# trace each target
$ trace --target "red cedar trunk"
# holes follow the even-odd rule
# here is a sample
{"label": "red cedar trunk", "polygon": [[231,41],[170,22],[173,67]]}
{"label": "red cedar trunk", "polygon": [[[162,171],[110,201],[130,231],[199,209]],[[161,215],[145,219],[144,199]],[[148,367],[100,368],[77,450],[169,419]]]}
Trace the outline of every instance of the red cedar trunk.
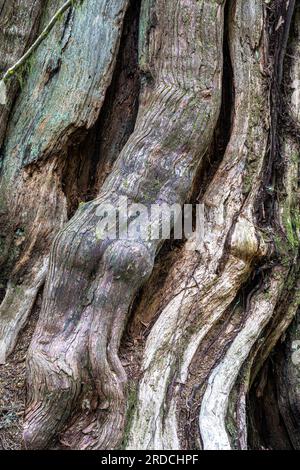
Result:
{"label": "red cedar trunk", "polygon": [[[19,73],[20,88],[15,76],[8,83],[8,103],[0,108],[1,171],[0,176],[0,339],[1,381],[8,384],[25,371],[18,361],[26,352],[26,416],[15,419],[23,428],[23,437],[8,430],[1,438],[2,447],[97,449],[195,449],[299,448],[299,319],[299,242],[300,8],[295,0],[223,0],[141,0],[78,0],[67,10]],[[202,203],[204,238],[174,241],[144,240],[141,236],[108,242],[98,240],[99,209],[105,203],[114,203],[126,195],[130,210],[136,210],[136,205]],[[25,10],[22,0],[16,12],[0,0],[1,49],[0,62],[2,71],[13,65],[64,2],[31,2]],[[3,392],[4,404],[15,394],[9,387],[9,393]]]}

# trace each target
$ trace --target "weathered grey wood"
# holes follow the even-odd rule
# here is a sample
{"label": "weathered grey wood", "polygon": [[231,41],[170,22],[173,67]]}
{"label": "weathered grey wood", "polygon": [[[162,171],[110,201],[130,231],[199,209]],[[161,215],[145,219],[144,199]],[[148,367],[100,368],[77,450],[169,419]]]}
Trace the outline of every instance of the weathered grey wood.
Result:
{"label": "weathered grey wood", "polygon": [[6,105],[7,101],[6,90],[5,91],[6,84],[26,63],[30,58],[33,53],[47,36],[65,11],[73,5],[75,5],[75,0],[67,0],[57,11],[46,26],[33,43],[19,59],[11,66],[5,72],[1,80],[0,87],[1,85],[1,98],[0,105]]}
{"label": "weathered grey wood", "polygon": [[[200,345],[213,330],[236,296],[241,285],[250,276],[252,259],[261,257],[266,249],[256,228],[252,207],[257,188],[254,183],[261,170],[267,145],[267,128],[262,127],[261,114],[267,116],[267,101],[262,98],[265,81],[261,73],[265,51],[262,36],[263,5],[261,0],[252,0],[247,8],[240,2],[233,2],[230,12],[230,50],[235,84],[234,107],[231,136],[223,159],[211,182],[204,193],[202,201],[205,205],[204,220],[204,238],[201,243],[196,240],[187,242],[179,257],[180,271],[176,263],[169,277],[177,288],[165,306],[147,339],[142,368],[143,375],[139,384],[137,404],[129,432],[128,448],[171,449],[180,448],[181,424],[177,417],[180,404],[180,392],[188,382],[189,369]],[[209,410],[202,413],[200,421],[201,436],[205,446],[230,446],[221,428],[224,418],[220,406],[215,416],[209,402]],[[198,371],[198,380],[204,380],[203,374],[208,374],[212,367],[211,362],[209,368]],[[229,395],[215,395],[214,402],[215,406]],[[232,369],[224,381],[229,386],[234,376]],[[251,176],[245,173],[250,161],[253,169]],[[189,251],[192,242],[200,257]],[[193,272],[193,277],[182,276],[182,272]],[[227,335],[224,331],[220,341],[224,341]],[[252,185],[247,182],[248,177],[252,179]],[[217,267],[222,259],[222,266]]]}
{"label": "weathered grey wood", "polygon": [[[8,130],[4,151],[4,159],[3,178],[8,178],[25,165],[64,151],[69,139],[76,130],[83,132],[92,126],[98,115],[105,96],[105,92],[110,82],[119,44],[122,22],[128,1],[121,0],[108,3],[104,0],[88,0],[76,5],[51,32],[32,57],[30,79],[25,81],[23,90],[15,106]],[[57,9],[59,2],[51,0],[44,21],[46,25]]]}
{"label": "weathered grey wood", "polygon": [[[129,449],[167,449],[192,448],[196,445],[209,449],[247,448],[246,400],[252,377],[268,355],[295,315],[300,300],[295,295],[297,288],[297,272],[291,275],[290,270],[298,250],[297,229],[289,233],[287,219],[293,220],[298,211],[295,205],[298,185],[296,174],[298,166],[296,148],[282,146],[286,164],[283,180],[284,190],[280,199],[277,216],[281,224],[280,233],[289,238],[290,243],[281,266],[275,266],[269,276],[265,275],[263,282],[247,294],[247,301],[243,306],[240,292],[241,286],[252,271],[252,263],[267,254],[266,242],[270,242],[268,251],[272,251],[272,241],[261,232],[256,217],[256,198],[267,156],[269,124],[269,103],[264,94],[267,79],[263,72],[266,66],[268,40],[263,29],[264,3],[259,0],[245,3],[236,1],[231,3],[228,17],[229,41],[234,77],[235,99],[231,137],[222,161],[202,199],[205,205],[204,220],[204,241],[197,248],[200,260],[188,251],[191,241],[186,244],[157,297],[163,296],[165,291],[169,293],[168,299],[154,316],[158,318],[147,337],[134,411],[127,433]],[[291,282],[289,299],[282,303],[287,282]],[[291,57],[298,57],[297,53],[290,50]],[[189,278],[183,273],[194,273]],[[275,228],[268,228],[270,234]]]}

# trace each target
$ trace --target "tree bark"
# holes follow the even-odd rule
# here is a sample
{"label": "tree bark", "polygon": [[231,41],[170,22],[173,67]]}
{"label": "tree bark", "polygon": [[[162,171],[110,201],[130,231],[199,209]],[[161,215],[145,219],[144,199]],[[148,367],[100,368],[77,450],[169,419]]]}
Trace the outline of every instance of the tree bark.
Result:
{"label": "tree bark", "polygon": [[[75,0],[25,64],[18,79],[8,81],[8,101],[0,110],[1,171],[0,176],[0,361],[7,364],[41,292],[43,297],[38,320],[27,354],[27,391],[23,438],[25,449],[57,447],[77,449],[205,449],[300,448],[299,401],[299,286],[300,6],[293,0],[140,0]],[[138,203],[150,210],[151,205],[196,203],[203,205],[202,236],[177,241],[145,240],[138,231],[117,240],[99,240],[97,229],[103,204],[116,204],[120,197],[126,198],[133,228]],[[3,73],[23,55],[64,2],[18,2],[17,12],[0,0],[1,43],[0,62]],[[272,423],[278,423],[272,435]]]}

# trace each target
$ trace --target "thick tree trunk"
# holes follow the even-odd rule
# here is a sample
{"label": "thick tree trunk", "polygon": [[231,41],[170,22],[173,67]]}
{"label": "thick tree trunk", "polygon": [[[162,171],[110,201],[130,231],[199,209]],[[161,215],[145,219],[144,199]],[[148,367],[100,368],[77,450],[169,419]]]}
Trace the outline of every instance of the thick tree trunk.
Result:
{"label": "thick tree trunk", "polygon": [[[8,365],[20,334],[34,308],[40,315],[27,354],[27,390],[23,437],[25,448],[46,448],[53,445],[77,449],[205,449],[300,448],[299,341],[299,290],[300,4],[294,0],[140,0],[75,0],[18,73],[21,88],[13,76],[9,82],[7,104],[0,106],[1,173],[0,178],[0,362]],[[56,0],[25,2],[17,0],[18,10],[0,0],[1,70],[5,71],[17,61],[64,2]],[[147,240],[133,227],[138,208],[165,204],[202,204],[202,236],[179,241]],[[121,197],[127,201],[131,234],[116,240],[99,240],[98,227],[104,205],[117,204]],[[38,293],[44,297],[40,309],[36,303]]]}

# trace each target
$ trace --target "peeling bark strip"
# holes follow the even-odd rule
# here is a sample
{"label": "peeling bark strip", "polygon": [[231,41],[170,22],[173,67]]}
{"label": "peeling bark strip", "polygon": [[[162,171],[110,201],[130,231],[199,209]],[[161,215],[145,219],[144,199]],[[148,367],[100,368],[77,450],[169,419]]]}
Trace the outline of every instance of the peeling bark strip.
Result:
{"label": "peeling bark strip", "polygon": [[[33,305],[39,288],[45,279],[47,259],[54,236],[67,220],[66,201],[61,188],[61,181],[64,162],[71,136],[75,133],[84,134],[95,122],[99,114],[106,92],[111,80],[117,55],[124,17],[128,1],[91,0],[79,4],[64,17],[63,24],[53,30],[32,56],[30,74],[13,110],[3,149],[2,173],[0,178],[0,229],[2,250],[0,261],[5,268],[1,277],[3,284],[9,279],[5,298],[0,307],[0,362],[3,363],[14,347],[19,331],[24,325]],[[44,11],[44,23],[48,24],[61,3],[53,0]],[[102,47],[102,41],[107,41],[111,47]],[[22,232],[22,236],[15,235]]]}
{"label": "peeling bark strip", "polygon": [[[156,1],[150,12],[152,22],[146,26],[147,43],[142,44],[144,58],[140,66],[145,76],[136,127],[96,200],[83,206],[56,238],[51,253],[49,270],[41,314],[29,353],[28,364],[29,400],[27,409],[24,437],[26,446],[36,448],[45,446],[56,433],[61,430],[78,398],[84,381],[85,367],[89,363],[98,394],[99,403],[95,411],[99,427],[89,433],[83,433],[78,447],[110,448],[118,444],[122,436],[125,415],[124,404],[124,388],[126,377],[118,356],[118,349],[129,307],[138,289],[152,272],[153,258],[160,242],[154,241],[146,245],[142,240],[113,242],[109,246],[96,240],[97,208],[103,201],[112,202],[118,195],[126,195],[130,203],[141,202],[147,205],[164,201],[182,204],[188,196],[196,169],[209,144],[218,117],[221,94],[222,38],[223,6],[214,1],[179,1],[173,15],[174,3],[170,1]],[[145,1],[142,15],[147,10]],[[154,176],[157,182],[153,187]]]}

